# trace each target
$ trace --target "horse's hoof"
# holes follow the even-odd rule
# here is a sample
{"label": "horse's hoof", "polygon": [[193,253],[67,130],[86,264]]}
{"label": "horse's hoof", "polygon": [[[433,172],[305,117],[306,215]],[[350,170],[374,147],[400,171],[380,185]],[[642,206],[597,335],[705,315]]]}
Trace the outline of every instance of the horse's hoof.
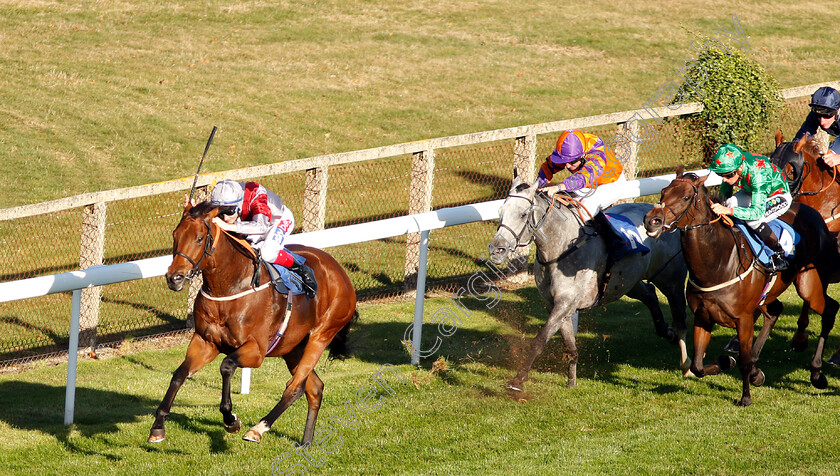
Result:
{"label": "horse's hoof", "polygon": [[803,352],[807,350],[808,344],[807,337],[805,340],[799,341],[795,340],[791,340],[790,345],[790,347],[793,351],[798,352]]}
{"label": "horse's hoof", "polygon": [[734,354],[739,354],[740,350],[740,344],[737,336],[730,340],[724,348],[724,351]]}
{"label": "horse's hoof", "polygon": [[744,397],[736,404],[741,407],[746,407],[750,405],[751,405],[751,398],[749,397]]}
{"label": "horse's hoof", "polygon": [[235,419],[233,423],[229,425],[228,424],[224,424],[225,430],[229,433],[236,433],[241,430],[242,424],[242,423],[235,414],[233,415]]}
{"label": "horse's hoof", "polygon": [[259,443],[261,442],[261,434],[256,431],[252,429],[251,429],[243,436],[243,440]]}
{"label": "horse's hoof", "polygon": [[765,374],[762,370],[758,369],[756,373],[752,376],[750,380],[752,385],[758,387],[759,387],[765,383],[766,378]]}
{"label": "horse's hoof", "polygon": [[150,443],[159,443],[165,440],[166,436],[165,429],[152,429],[149,436],[148,441]]}
{"label": "horse's hoof", "polygon": [[829,386],[828,385],[827,379],[824,374],[820,373],[818,377],[814,378],[811,379],[811,382],[814,387],[821,390],[825,389]]}
{"label": "horse's hoof", "polygon": [[718,364],[722,372],[730,369],[736,365],[737,363],[734,357],[730,356],[723,356],[723,355],[718,358]]}

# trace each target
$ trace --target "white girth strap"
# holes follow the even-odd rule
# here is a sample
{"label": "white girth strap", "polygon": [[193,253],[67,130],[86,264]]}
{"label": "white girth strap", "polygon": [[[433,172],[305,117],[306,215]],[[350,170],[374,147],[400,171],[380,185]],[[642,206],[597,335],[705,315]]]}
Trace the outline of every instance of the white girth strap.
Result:
{"label": "white girth strap", "polygon": [[273,283],[268,282],[258,287],[249,289],[243,292],[238,293],[234,295],[222,297],[215,297],[211,296],[205,292],[203,288],[200,290],[200,294],[204,297],[212,301],[229,301],[237,299],[246,295],[260,291],[268,287]]}
{"label": "white girth strap", "polygon": [[745,278],[752,272],[755,267],[755,259],[753,261],[746,271],[732,279],[723,283],[714,286],[708,287],[704,287],[700,286],[693,281],[689,274],[688,278],[688,282],[697,289],[704,292],[709,292],[718,290],[741,281]]}

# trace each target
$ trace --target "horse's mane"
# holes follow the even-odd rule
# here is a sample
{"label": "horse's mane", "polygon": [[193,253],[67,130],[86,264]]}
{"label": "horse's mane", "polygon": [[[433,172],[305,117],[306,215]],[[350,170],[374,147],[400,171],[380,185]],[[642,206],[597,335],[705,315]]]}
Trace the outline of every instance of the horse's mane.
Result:
{"label": "horse's mane", "polygon": [[818,139],[815,137],[811,137],[806,140],[804,145],[801,150],[801,152],[806,153],[813,156],[819,156],[821,152]]}
{"label": "horse's mane", "polygon": [[208,213],[217,207],[216,205],[212,205],[209,201],[205,201],[196,205],[189,210],[190,216],[195,217],[199,217],[204,215]]}
{"label": "horse's mane", "polygon": [[517,185],[515,189],[516,192],[521,192],[530,188],[530,184],[526,183],[522,183],[518,185]]}

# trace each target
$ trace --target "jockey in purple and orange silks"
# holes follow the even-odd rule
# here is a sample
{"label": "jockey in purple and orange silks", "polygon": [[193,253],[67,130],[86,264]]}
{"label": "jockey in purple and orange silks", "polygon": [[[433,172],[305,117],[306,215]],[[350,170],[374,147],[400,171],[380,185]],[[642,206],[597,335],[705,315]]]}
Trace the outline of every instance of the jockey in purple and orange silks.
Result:
{"label": "jockey in purple and orange silks", "polygon": [[[598,225],[606,225],[606,219],[601,212],[620,198],[621,192],[619,187],[601,187],[602,185],[626,181],[621,164],[598,136],[576,130],[568,130],[561,134],[554,150],[541,166],[538,177],[540,190],[550,194],[560,191],[568,192],[582,202]],[[558,185],[548,185],[555,173],[565,169],[572,173]]]}

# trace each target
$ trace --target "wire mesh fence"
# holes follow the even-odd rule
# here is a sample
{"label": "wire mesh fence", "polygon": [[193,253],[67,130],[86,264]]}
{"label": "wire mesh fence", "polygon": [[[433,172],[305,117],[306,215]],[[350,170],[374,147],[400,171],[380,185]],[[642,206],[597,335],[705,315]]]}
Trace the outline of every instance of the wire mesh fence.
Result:
{"label": "wire mesh fence", "polygon": [[[329,228],[405,215],[413,211],[443,208],[504,198],[510,185],[515,155],[513,140],[498,140],[438,149],[418,162],[417,153],[330,166],[326,174],[326,203],[321,226]],[[70,271],[96,264],[109,264],[171,254],[171,233],[181,216],[184,197],[184,190],[110,202],[97,206],[78,207],[25,218],[0,221],[0,281],[10,281]],[[109,285],[88,293],[83,305],[90,320],[82,323],[81,346],[95,347],[127,339],[189,329],[188,293],[171,293],[162,277]],[[31,299],[0,303],[0,367],[67,350],[71,293],[61,293]],[[413,288],[412,260],[416,260],[416,236],[399,237],[331,248],[330,252],[345,267],[361,299],[378,299],[400,296]],[[431,288],[455,290],[466,277],[486,269],[486,247],[494,232],[496,223],[480,222],[431,232],[426,284]],[[673,117],[654,125],[658,139],[652,147],[640,148],[633,174],[638,178],[671,173],[680,164],[689,169],[702,167],[702,143],[690,123],[692,117]],[[254,179],[280,195],[296,215],[296,231],[303,230],[307,188],[307,170],[260,177]],[[808,97],[790,99],[770,129],[780,128],[787,139],[792,138],[808,111]],[[533,166],[538,167],[554,146],[559,133],[537,135]],[[619,132],[617,123],[583,129],[607,140]],[[425,196],[429,203],[418,203],[412,188],[424,179],[431,195]],[[91,229],[104,228],[104,242],[84,238]],[[775,148],[771,133],[767,134],[766,147],[756,153],[768,153]],[[425,166],[434,163],[429,178]],[[206,189],[199,192],[198,198],[206,197]]]}

